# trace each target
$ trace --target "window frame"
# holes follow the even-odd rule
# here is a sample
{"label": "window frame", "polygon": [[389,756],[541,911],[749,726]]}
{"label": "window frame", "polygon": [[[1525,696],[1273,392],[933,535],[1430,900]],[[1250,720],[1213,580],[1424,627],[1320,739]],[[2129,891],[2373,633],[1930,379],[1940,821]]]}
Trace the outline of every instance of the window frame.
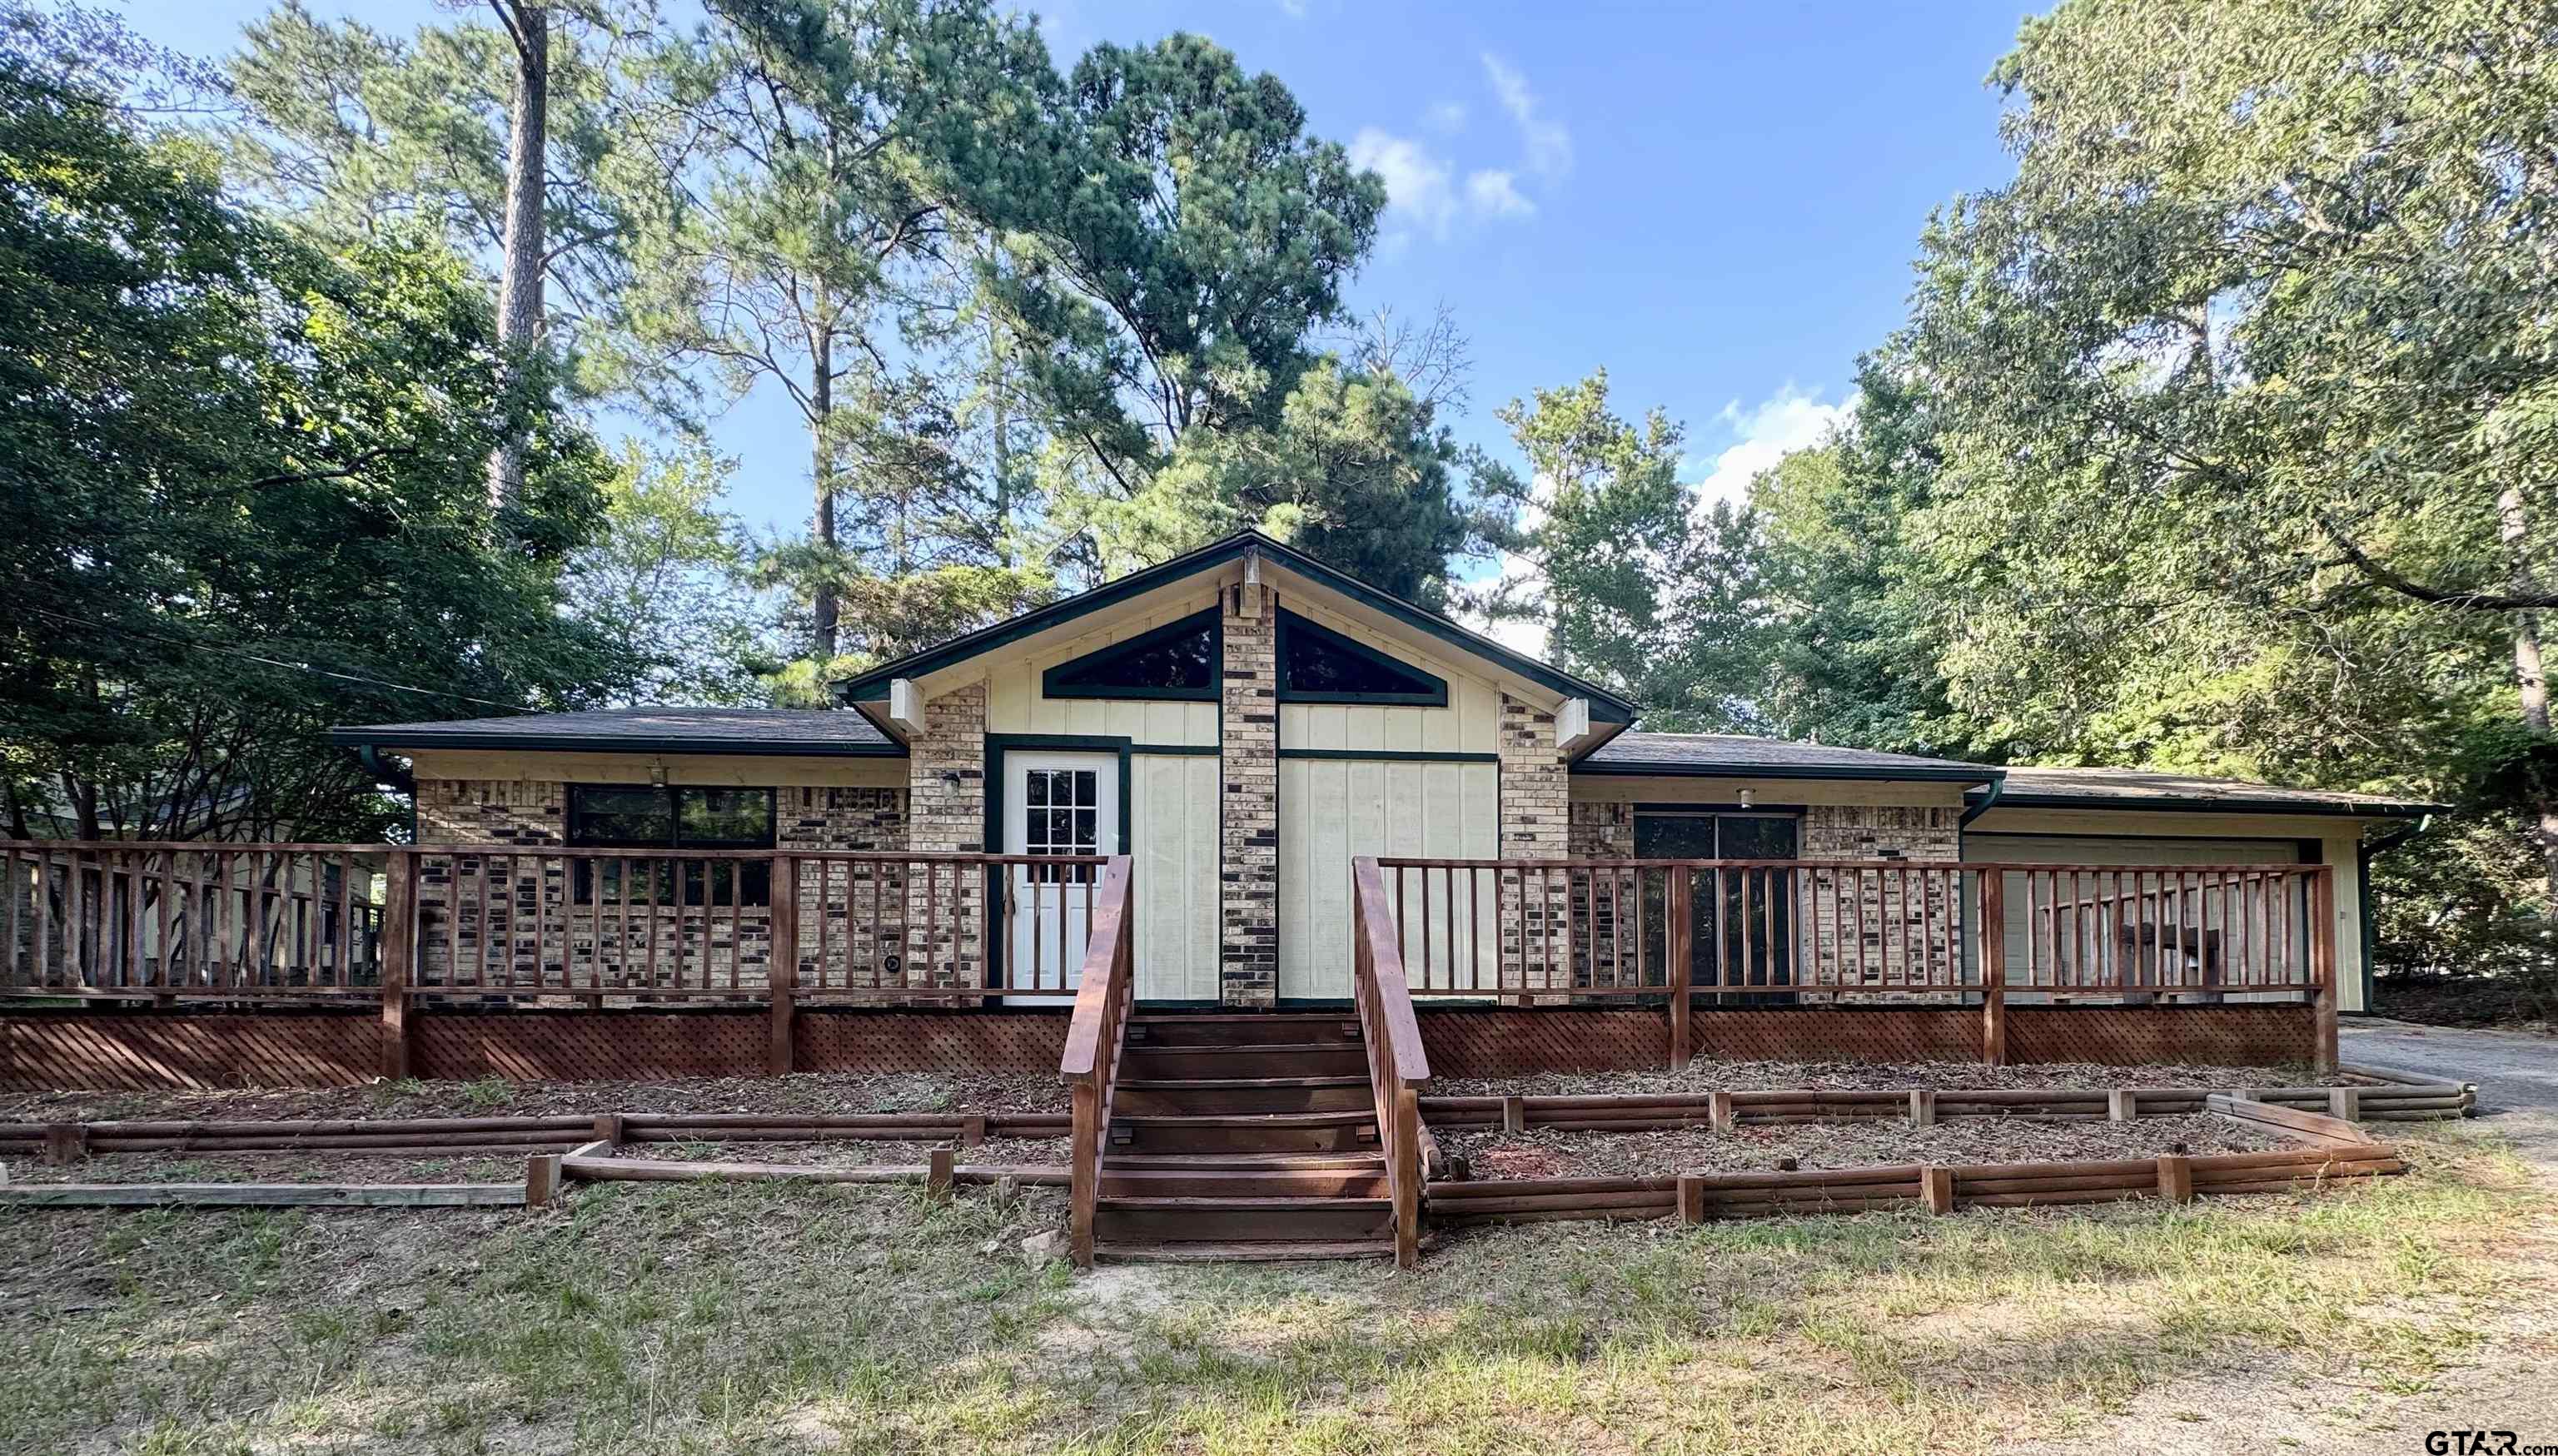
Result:
{"label": "window frame", "polygon": [[[1447,679],[1296,613],[1280,607],[1274,625],[1274,671],[1278,702],[1402,706],[1447,707],[1449,702]],[[1353,692],[1302,689],[1293,686],[1289,669],[1290,643],[1301,634],[1328,650],[1351,656],[1432,685],[1428,689],[1410,692]]]}
{"label": "window frame", "polygon": [[[695,850],[709,854],[747,850],[773,851],[778,848],[779,793],[777,786],[608,782],[578,782],[564,785],[564,836],[567,849],[609,852],[615,850]],[[767,907],[770,903],[770,860],[724,859],[697,861],[701,864],[734,863],[728,896],[718,896],[719,885],[703,882],[719,876],[697,872],[694,863],[684,863],[681,886],[671,883],[676,876],[652,872],[655,903],[682,906],[713,906],[733,900],[736,907]],[[583,790],[630,791],[651,789],[661,798],[670,822],[666,840],[593,836],[585,833],[579,798]],[[759,838],[737,837],[706,841],[684,839],[678,795],[686,791],[762,794],[767,809],[765,833]],[[594,903],[600,887],[596,873],[599,860],[578,859],[571,888],[573,903]],[[616,887],[605,903],[616,903],[622,895]],[[759,873],[764,881],[760,889],[751,881]]]}
{"label": "window frame", "polygon": [[[1219,700],[1222,663],[1221,613],[1213,606],[1049,667],[1042,674],[1042,695],[1052,699],[1109,699],[1136,701],[1215,702]],[[1205,629],[1208,638],[1208,682],[1201,688],[1172,688],[1084,684],[1064,682],[1065,675],[1103,670],[1120,659],[1160,646],[1164,642],[1196,634]]]}

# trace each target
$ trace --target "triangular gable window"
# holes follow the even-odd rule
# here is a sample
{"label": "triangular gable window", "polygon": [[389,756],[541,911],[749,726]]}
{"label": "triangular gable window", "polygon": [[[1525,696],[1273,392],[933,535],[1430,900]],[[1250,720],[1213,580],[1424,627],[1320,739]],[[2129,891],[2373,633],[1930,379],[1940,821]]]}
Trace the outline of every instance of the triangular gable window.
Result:
{"label": "triangular gable window", "polygon": [[1445,680],[1294,613],[1282,610],[1277,617],[1278,695],[1282,701],[1445,706],[1449,699]]}
{"label": "triangular gable window", "polygon": [[1050,698],[1110,698],[1142,700],[1215,701],[1219,648],[1218,614],[1211,608],[1048,669],[1043,676],[1044,693]]}

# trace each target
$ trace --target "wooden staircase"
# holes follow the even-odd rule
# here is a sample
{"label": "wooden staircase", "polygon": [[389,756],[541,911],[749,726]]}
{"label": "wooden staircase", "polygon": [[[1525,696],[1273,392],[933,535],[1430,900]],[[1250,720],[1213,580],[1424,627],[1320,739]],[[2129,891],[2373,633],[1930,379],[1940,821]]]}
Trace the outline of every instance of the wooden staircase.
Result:
{"label": "wooden staircase", "polygon": [[1094,1256],[1101,1262],[1394,1257],[1394,1215],[1357,1012],[1131,1014],[1120,1055],[1093,1218]]}

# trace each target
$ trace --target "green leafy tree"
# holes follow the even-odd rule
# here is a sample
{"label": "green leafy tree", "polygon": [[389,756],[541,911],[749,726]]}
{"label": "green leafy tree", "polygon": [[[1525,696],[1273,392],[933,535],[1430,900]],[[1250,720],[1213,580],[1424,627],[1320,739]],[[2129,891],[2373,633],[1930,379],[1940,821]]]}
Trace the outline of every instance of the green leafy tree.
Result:
{"label": "green leafy tree", "polygon": [[1049,125],[1035,165],[963,181],[965,205],[1009,245],[984,265],[985,285],[1022,346],[1018,357],[1049,437],[1043,464],[1052,526],[1084,571],[1102,577],[1161,559],[1253,516],[1228,474],[1209,497],[1152,487],[1197,433],[1228,437],[1278,428],[1289,400],[1318,361],[1309,336],[1340,314],[1342,288],[1372,243],[1384,197],[1382,181],[1351,166],[1340,145],[1306,135],[1304,110],[1277,77],[1245,74],[1230,54],[1196,36],[1178,34],[1150,47],[1095,46],[1048,100]]}
{"label": "green leafy tree", "polygon": [[601,532],[569,562],[570,601],[579,618],[600,628],[645,661],[634,701],[647,703],[753,704],[766,699],[762,678],[782,667],[767,642],[771,616],[748,584],[749,546],[739,522],[721,507],[735,464],[696,441],[684,440],[664,449],[626,443],[603,484],[605,511]]}
{"label": "green leafy tree", "polygon": [[[12,834],[47,824],[84,836],[362,839],[388,830],[397,811],[321,731],[332,723],[592,705],[628,688],[636,665],[620,645],[564,613],[559,569],[600,524],[602,462],[579,429],[546,406],[548,391],[497,387],[495,326],[485,294],[437,241],[399,233],[332,255],[225,203],[201,148],[150,138],[100,89],[62,62],[61,36],[17,13],[0,30],[0,314],[11,320],[13,347],[0,354],[0,748]],[[525,491],[498,521],[489,518],[480,469],[495,442],[518,432],[532,444]]]}

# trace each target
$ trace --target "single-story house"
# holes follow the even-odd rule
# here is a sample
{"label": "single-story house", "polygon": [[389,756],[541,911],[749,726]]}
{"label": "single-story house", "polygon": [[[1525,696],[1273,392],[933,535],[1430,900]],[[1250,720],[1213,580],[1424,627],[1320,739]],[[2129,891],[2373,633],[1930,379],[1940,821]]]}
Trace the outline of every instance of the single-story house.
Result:
{"label": "single-story house", "polygon": [[[1649,936],[1657,963],[1665,901],[1606,867],[1630,860],[1747,861],[1693,891],[1691,955],[1738,957],[1727,986],[1853,987],[1924,998],[1978,983],[1983,941],[1958,932],[1963,864],[2000,864],[2008,980],[2066,998],[2071,978],[2114,951],[2190,962],[2155,972],[2153,985],[2208,984],[2243,996],[2241,962],[2329,951],[2342,1010],[2366,1004],[2367,857],[2433,809],[2408,800],[2106,769],[2013,769],[1816,744],[1640,729],[1640,705],[1362,583],[1270,538],[1246,532],[847,681],[836,710],[641,709],[340,728],[337,742],[409,762],[420,846],[965,855],[1133,857],[1136,995],[1147,1002],[1259,1007],[1350,995],[1351,859],[1377,855],[1440,887],[1414,889],[1414,980],[1434,974],[1556,997],[1607,980],[1602,945]],[[1078,868],[1043,871],[1018,861],[1005,870],[1000,909],[981,946],[951,941],[953,973],[1024,989],[1072,984]],[[751,908],[771,889],[743,868],[694,895]],[[1561,869],[1549,915],[1520,919],[1530,872]],[[801,897],[803,958],[828,922]],[[846,965],[857,959],[858,898],[842,916]],[[987,892],[953,875],[959,900]]]}

